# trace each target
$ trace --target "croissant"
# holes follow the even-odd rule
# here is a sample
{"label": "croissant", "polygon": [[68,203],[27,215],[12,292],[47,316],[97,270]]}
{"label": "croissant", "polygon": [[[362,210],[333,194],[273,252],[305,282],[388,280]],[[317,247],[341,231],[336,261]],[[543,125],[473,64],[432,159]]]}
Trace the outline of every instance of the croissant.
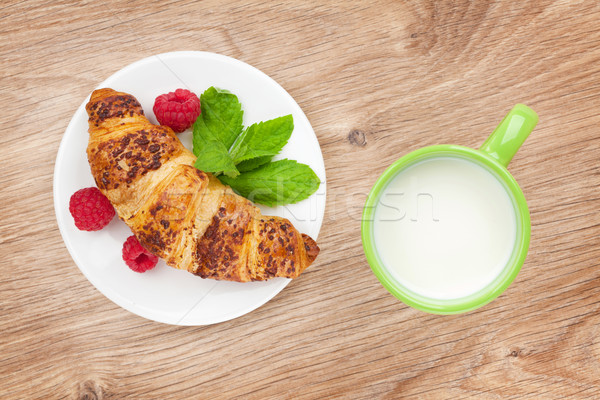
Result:
{"label": "croissant", "polygon": [[99,189],[111,202],[120,218],[127,224],[144,247],[173,267],[186,270],[203,278],[244,282],[270,279],[274,277],[296,278],[314,261],[320,251],[316,242],[306,234],[300,234],[286,218],[264,216],[249,200],[238,195],[211,174],[200,171],[193,166],[196,157],[184,147],[170,127],[151,124],[146,118],[139,102],[132,95],[106,88],[94,91],[86,107],[89,118],[89,139],[87,154],[92,174]]}

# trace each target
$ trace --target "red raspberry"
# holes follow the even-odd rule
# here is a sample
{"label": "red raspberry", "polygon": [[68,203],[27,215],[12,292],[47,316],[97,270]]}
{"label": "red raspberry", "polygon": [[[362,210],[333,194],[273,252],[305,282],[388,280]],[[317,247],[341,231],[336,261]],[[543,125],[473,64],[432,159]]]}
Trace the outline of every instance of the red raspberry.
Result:
{"label": "red raspberry", "polygon": [[123,246],[122,253],[123,258],[129,268],[136,272],[142,273],[155,267],[158,261],[158,257],[154,255],[147,250],[140,244],[135,235],[128,237]]}
{"label": "red raspberry", "polygon": [[86,231],[96,231],[101,229],[109,223],[115,215],[115,211],[109,200],[102,194],[98,188],[93,187],[78,190],[71,196],[69,204],[69,210],[74,219],[75,224],[78,229]]}
{"label": "red raspberry", "polygon": [[178,89],[172,92],[158,96],[155,100],[153,111],[158,121],[161,125],[165,125],[173,129],[174,132],[180,133],[190,127],[201,113],[199,97],[190,91],[185,89]]}

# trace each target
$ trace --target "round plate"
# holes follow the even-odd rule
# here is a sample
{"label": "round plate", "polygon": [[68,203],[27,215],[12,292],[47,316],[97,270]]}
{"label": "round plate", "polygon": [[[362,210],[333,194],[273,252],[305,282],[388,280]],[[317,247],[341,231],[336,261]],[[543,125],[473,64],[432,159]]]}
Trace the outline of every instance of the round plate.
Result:
{"label": "round plate", "polygon": [[[140,316],[164,323],[180,325],[206,325],[229,320],[245,314],[264,304],[278,293],[289,283],[290,279],[278,278],[263,282],[240,283],[206,280],[186,272],[169,267],[161,260],[155,269],[142,274],[131,271],[122,260],[121,252],[123,243],[131,233],[130,229],[116,217],[105,229],[95,232],[78,231],[68,210],[70,196],[81,188],[95,186],[86,155],[88,139],[88,119],[85,107],[89,96],[77,110],[69,124],[60,145],[54,170],[54,202],[59,228],[67,248],[81,271],[96,288],[116,304]],[[317,138],[306,116],[290,95],[270,77],[250,65],[226,56],[203,52],[175,52],[151,56],[125,67],[100,84],[97,88],[108,87],[131,94],[139,100],[149,120],[157,124],[152,111],[153,101],[158,95],[186,87],[198,95],[211,86],[226,89],[237,95],[244,111],[244,126],[292,113],[295,127],[290,140],[276,159],[289,158],[309,165],[322,181],[319,190],[308,199],[296,204],[272,208],[260,206],[263,214],[288,218],[298,230],[316,239],[323,221],[326,189],[324,164]],[[178,135],[185,146],[191,149],[191,132],[189,130]]]}

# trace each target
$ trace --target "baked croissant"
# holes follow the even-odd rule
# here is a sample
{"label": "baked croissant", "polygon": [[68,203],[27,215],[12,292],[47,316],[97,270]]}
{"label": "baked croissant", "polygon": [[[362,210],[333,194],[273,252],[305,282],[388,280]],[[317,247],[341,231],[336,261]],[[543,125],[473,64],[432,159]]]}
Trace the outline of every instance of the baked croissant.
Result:
{"label": "baked croissant", "polygon": [[93,92],[86,107],[89,117],[89,143],[87,149],[88,160],[97,186],[113,205],[119,217],[127,224],[144,247],[173,267],[186,270],[203,278],[244,282],[280,277],[296,278],[315,260],[320,248],[310,236],[299,233],[286,218],[262,216],[260,210],[248,200],[238,195],[211,174],[200,171],[193,166],[196,157],[186,149],[170,128],[151,124],[144,115],[141,105],[132,95],[108,89],[100,89]]}

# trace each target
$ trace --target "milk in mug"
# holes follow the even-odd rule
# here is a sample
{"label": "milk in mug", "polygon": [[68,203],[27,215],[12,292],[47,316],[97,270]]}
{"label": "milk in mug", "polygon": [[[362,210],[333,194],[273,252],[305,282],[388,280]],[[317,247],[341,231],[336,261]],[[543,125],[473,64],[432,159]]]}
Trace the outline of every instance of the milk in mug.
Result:
{"label": "milk in mug", "polygon": [[458,157],[449,156],[424,159],[405,169],[392,178],[382,193],[375,209],[373,227],[374,241],[382,262],[395,280],[409,290],[427,297],[437,299],[456,299],[475,293],[490,284],[502,271],[512,255],[517,235],[517,221],[511,196],[502,183],[490,171],[473,161]]}

